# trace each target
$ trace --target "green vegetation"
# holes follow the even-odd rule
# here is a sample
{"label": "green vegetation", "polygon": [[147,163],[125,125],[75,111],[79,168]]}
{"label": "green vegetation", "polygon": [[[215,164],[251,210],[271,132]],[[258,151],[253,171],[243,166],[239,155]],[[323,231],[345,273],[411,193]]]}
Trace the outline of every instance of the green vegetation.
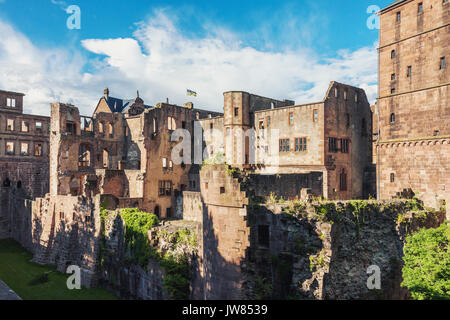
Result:
{"label": "green vegetation", "polygon": [[16,242],[8,239],[9,240],[0,240],[0,278],[24,300],[114,300],[118,298],[102,288],[87,289],[83,288],[80,290],[69,290],[66,285],[69,275],[60,273],[52,266],[40,266],[29,261],[32,259],[32,254],[27,251]]}
{"label": "green vegetation", "polygon": [[[138,264],[145,268],[150,259],[157,261],[165,271],[166,275],[163,280],[164,288],[168,293],[170,298],[174,300],[189,298],[190,275],[188,262],[185,256],[177,257],[170,254],[163,254],[151,246],[147,234],[151,227],[155,226],[159,221],[156,215],[149,213],[143,212],[135,208],[131,209],[122,209],[120,213],[125,225],[125,234],[126,258],[125,262],[129,264]],[[197,241],[196,234],[187,229],[181,229],[174,233],[170,233],[164,230],[158,232],[158,236],[173,244],[175,247],[185,244],[192,247],[197,247]],[[105,221],[109,214],[108,210],[102,208],[101,212],[101,216],[103,227],[103,236]],[[103,263],[104,259],[102,250],[101,262]]]}
{"label": "green vegetation", "polygon": [[402,270],[403,276],[403,281],[402,285],[408,288],[411,293],[413,298],[417,300],[437,300],[446,299],[450,300],[450,226],[445,223],[436,229],[423,229],[406,238],[406,243],[404,249],[404,266]]}
{"label": "green vegetation", "polygon": [[218,152],[220,153],[215,154],[214,157],[206,159],[203,161],[203,165],[218,165],[225,164],[225,155],[226,154]]}

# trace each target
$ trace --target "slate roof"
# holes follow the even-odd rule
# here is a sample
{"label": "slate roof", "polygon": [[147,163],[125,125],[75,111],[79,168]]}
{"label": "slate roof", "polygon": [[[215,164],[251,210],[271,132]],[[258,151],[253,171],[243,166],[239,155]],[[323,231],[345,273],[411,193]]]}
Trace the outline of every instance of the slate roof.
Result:
{"label": "slate roof", "polygon": [[[105,99],[112,113],[113,112],[117,112],[126,113],[135,100],[133,99],[128,99],[128,100],[111,97],[108,97],[108,99]],[[148,109],[152,108],[152,106],[144,105],[145,108]]]}

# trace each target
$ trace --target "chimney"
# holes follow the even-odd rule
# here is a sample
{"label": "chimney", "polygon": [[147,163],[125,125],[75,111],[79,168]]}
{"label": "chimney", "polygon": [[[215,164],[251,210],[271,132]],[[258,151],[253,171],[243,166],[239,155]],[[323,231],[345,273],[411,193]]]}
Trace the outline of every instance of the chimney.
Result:
{"label": "chimney", "polygon": [[110,89],[106,88],[104,90],[104,96],[107,101],[109,97],[109,90]]}

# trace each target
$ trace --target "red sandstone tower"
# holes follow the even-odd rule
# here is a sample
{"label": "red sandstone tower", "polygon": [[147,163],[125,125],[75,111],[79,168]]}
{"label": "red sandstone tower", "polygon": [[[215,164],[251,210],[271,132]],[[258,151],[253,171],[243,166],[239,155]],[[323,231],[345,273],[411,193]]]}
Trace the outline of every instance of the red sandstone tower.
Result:
{"label": "red sandstone tower", "polygon": [[449,70],[450,48],[450,5],[448,0],[399,0],[380,11],[379,84],[379,92],[377,116],[379,135],[377,141],[377,191],[379,199],[388,199],[409,188],[429,206],[440,207],[444,201],[450,206],[450,123],[449,86],[450,74]]}

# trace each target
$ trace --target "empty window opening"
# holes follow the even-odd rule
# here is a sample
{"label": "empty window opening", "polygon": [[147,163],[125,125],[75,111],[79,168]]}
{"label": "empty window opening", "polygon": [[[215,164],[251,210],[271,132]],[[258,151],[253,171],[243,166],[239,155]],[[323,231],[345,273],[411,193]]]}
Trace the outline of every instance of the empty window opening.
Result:
{"label": "empty window opening", "polygon": [[234,108],[234,116],[239,116],[239,108]]}
{"label": "empty window opening", "polygon": [[36,125],[36,130],[38,131],[42,131],[43,127],[43,126],[42,122],[37,121],[35,125]]}
{"label": "empty window opening", "polygon": [[14,142],[10,141],[9,141],[7,142],[6,143],[6,154],[9,155],[14,155],[15,151],[14,150]]}
{"label": "empty window opening", "polygon": [[258,245],[268,248],[270,245],[270,231],[269,226],[265,225],[259,225],[258,228]]}
{"label": "empty window opening", "polygon": [[35,145],[35,150],[34,155],[37,156],[42,156],[42,144],[38,143],[36,144]]}
{"label": "empty window opening", "polygon": [[22,121],[22,132],[29,132],[29,123],[25,121]]}
{"label": "empty window opening", "polygon": [[220,187],[220,194],[225,194],[226,190],[225,191],[225,187]]}
{"label": "empty window opening", "polygon": [[29,148],[29,144],[24,142],[22,142],[21,145],[21,155],[23,156],[28,155],[29,151],[28,152]]}
{"label": "empty window opening", "polygon": [[176,121],[174,117],[169,116],[168,119],[168,130],[172,131],[176,130]]}
{"label": "empty window opening", "polygon": [[7,119],[7,131],[14,131],[14,119]]}
{"label": "empty window opening", "polygon": [[81,144],[79,148],[79,167],[86,168],[91,166],[91,160],[92,152],[90,146],[86,144]]}
{"label": "empty window opening", "polygon": [[[76,124],[71,122],[67,122],[66,125],[66,133],[75,135],[76,133]],[[38,127],[37,130],[39,130]]]}
{"label": "empty window opening", "polygon": [[390,182],[393,183],[395,182],[395,175],[396,174],[392,173],[390,175]]}

